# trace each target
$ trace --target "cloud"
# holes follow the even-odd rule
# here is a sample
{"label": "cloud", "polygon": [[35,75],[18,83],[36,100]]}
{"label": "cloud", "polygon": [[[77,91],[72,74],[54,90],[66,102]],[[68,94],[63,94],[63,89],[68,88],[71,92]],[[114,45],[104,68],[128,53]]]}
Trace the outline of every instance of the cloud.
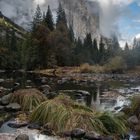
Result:
{"label": "cloud", "polygon": [[126,9],[129,7],[126,7],[134,1],[135,0],[88,0],[91,1],[97,1],[99,3],[100,7],[100,30],[101,34],[105,35],[105,36],[109,37],[114,33],[119,34],[118,27],[118,22],[121,17],[125,14],[126,14]]}

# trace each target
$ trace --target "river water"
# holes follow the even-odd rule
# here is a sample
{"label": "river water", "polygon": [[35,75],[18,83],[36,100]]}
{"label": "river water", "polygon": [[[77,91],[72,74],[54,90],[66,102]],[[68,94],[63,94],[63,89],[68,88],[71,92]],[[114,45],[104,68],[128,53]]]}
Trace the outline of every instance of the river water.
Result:
{"label": "river water", "polygon": [[[126,96],[130,96],[134,94],[135,93],[139,93],[140,91],[140,84],[139,80],[137,81],[128,81],[113,80],[97,82],[86,83],[76,83],[70,80],[67,80],[61,81],[61,78],[59,78],[51,76],[46,76],[38,74],[29,73],[15,72],[5,72],[0,74],[0,90],[4,90],[6,95],[7,94],[9,93],[13,90],[15,83],[19,85],[16,89],[27,88],[39,88],[41,85],[46,84],[51,86],[51,91],[56,92],[58,92],[62,90],[82,90],[87,91],[91,94],[89,96],[85,96],[80,98],[80,99],[74,94],[68,94],[73,99],[92,108],[96,109],[111,110],[115,110],[113,109],[120,106],[120,110],[125,104],[126,105],[130,103],[126,100]],[[49,137],[42,135],[35,131],[32,131],[26,128],[19,130],[21,129],[14,129],[7,126],[7,122],[1,127],[0,132],[3,133],[13,133],[16,135],[20,133],[28,133],[30,137],[30,140],[54,140],[58,138],[53,137]],[[111,99],[108,95],[106,98],[103,98],[106,93],[107,95],[110,91],[114,93],[115,93]],[[116,94],[121,93],[117,96]],[[132,139],[131,137],[130,140]]]}

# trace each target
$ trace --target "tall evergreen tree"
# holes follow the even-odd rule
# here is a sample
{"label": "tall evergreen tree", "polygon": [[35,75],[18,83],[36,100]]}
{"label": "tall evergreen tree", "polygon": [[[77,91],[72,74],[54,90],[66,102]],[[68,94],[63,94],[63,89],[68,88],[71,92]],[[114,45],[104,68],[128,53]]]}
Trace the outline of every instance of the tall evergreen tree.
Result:
{"label": "tall evergreen tree", "polygon": [[37,28],[37,27],[42,21],[42,13],[39,5],[38,4],[36,10],[35,14],[33,18],[32,27],[32,31],[35,32]]}
{"label": "tall evergreen tree", "polygon": [[65,24],[63,25],[67,26],[67,21],[65,12],[60,2],[59,5],[57,12],[57,16],[56,25],[57,26],[60,24]]}
{"label": "tall evergreen tree", "polygon": [[70,24],[69,31],[69,37],[72,43],[73,42],[74,42],[75,39],[74,34],[73,28]]}
{"label": "tall evergreen tree", "polygon": [[52,31],[54,30],[54,25],[52,13],[49,5],[48,8],[45,19],[45,22],[48,28]]}
{"label": "tall evergreen tree", "polygon": [[105,59],[105,54],[106,56],[105,52],[106,54],[105,48],[105,44],[103,42],[103,38],[101,38],[99,46],[99,63],[102,63],[100,64],[104,63]]}
{"label": "tall evergreen tree", "polygon": [[98,40],[94,39],[93,44],[93,49],[92,50],[94,63],[98,63],[98,53],[99,55],[98,48],[97,41]]}
{"label": "tall evergreen tree", "polygon": [[129,47],[127,41],[124,48],[124,50],[128,52],[129,51]]}
{"label": "tall evergreen tree", "polygon": [[86,46],[89,50],[92,46],[92,42],[93,44],[91,34],[89,32],[86,36],[86,38],[85,38],[84,42],[85,48]]}

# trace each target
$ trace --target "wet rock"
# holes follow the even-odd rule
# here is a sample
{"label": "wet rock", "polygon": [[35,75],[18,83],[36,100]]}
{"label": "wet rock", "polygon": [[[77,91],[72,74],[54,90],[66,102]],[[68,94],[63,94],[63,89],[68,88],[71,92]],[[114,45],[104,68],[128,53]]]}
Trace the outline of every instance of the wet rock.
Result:
{"label": "wet rock", "polygon": [[84,137],[84,139],[91,140],[102,140],[99,134],[98,134],[94,132],[88,132],[90,133],[86,133]]}
{"label": "wet rock", "polygon": [[17,136],[15,140],[29,140],[29,136],[25,134],[21,134]]}
{"label": "wet rock", "polygon": [[27,83],[32,83],[32,81],[31,80],[27,80]]}
{"label": "wet rock", "polygon": [[114,108],[114,110],[118,110],[122,108],[119,106],[118,106]]}
{"label": "wet rock", "polygon": [[41,77],[41,82],[42,84],[46,84],[47,82],[47,77]]}
{"label": "wet rock", "polygon": [[51,92],[47,94],[45,94],[48,99],[52,99],[58,95],[56,92]]}
{"label": "wet rock", "polygon": [[91,94],[87,91],[81,90],[76,90],[75,92],[83,95],[86,96],[90,95]]}
{"label": "wet rock", "polygon": [[78,128],[77,128],[71,131],[71,137],[74,138],[83,138],[84,137],[86,133],[85,130]]}
{"label": "wet rock", "polygon": [[46,95],[50,94],[49,90],[45,90],[42,92],[45,96]]}
{"label": "wet rock", "polygon": [[5,106],[6,105],[8,105],[10,101],[11,94],[10,94],[3,96],[1,99],[1,104]]}
{"label": "wet rock", "polygon": [[65,132],[62,134],[62,136],[67,137],[71,137],[71,132],[69,131]]}
{"label": "wet rock", "polygon": [[5,107],[0,105],[0,111],[2,111],[6,108]]}
{"label": "wet rock", "polygon": [[29,124],[26,122],[22,123],[18,122],[20,123],[16,122],[11,122],[7,124],[9,127],[14,128],[19,128],[27,126]]}
{"label": "wet rock", "polygon": [[74,94],[78,96],[87,96],[91,94],[87,91],[81,90],[60,90],[59,93],[63,93],[66,94],[64,93]]}
{"label": "wet rock", "polygon": [[42,85],[42,87],[41,85],[39,89],[42,91],[50,91],[51,89],[52,88],[48,85]]}
{"label": "wet rock", "polygon": [[135,125],[138,124],[139,121],[136,115],[132,116],[127,120],[130,122],[130,123]]}
{"label": "wet rock", "polygon": [[31,123],[33,124],[29,124],[28,127],[30,129],[36,129],[40,130],[41,129],[41,125],[37,123]]}
{"label": "wet rock", "polygon": [[5,80],[4,79],[0,79],[0,83],[4,82]]}
{"label": "wet rock", "polygon": [[10,103],[10,104],[6,106],[6,110],[9,111],[18,111],[22,108],[21,107],[18,103]]}
{"label": "wet rock", "polygon": [[20,83],[14,83],[14,87],[16,88],[20,86]]}

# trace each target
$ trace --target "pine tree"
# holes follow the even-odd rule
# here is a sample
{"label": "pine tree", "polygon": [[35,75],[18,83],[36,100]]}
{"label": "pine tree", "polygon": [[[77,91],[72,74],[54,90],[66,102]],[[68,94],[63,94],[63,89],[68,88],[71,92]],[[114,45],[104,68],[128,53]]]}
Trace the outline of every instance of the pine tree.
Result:
{"label": "pine tree", "polygon": [[10,45],[10,50],[12,51],[16,51],[17,49],[17,40],[14,29],[11,34]]}
{"label": "pine tree", "polygon": [[98,53],[99,55],[98,48],[97,41],[98,40],[94,39],[93,44],[93,59],[95,63],[98,63]]}
{"label": "pine tree", "polygon": [[99,46],[99,60],[98,58],[99,62],[100,63],[102,63],[100,64],[104,63],[106,54],[104,53],[106,53],[105,48],[105,44],[103,43],[103,39],[101,38]]}
{"label": "pine tree", "polygon": [[124,50],[128,52],[129,51],[129,47],[127,42],[126,42]]}
{"label": "pine tree", "polygon": [[37,27],[42,21],[42,13],[39,5],[38,4],[36,10],[35,14],[33,18],[32,27],[32,31],[35,32],[37,28]]}
{"label": "pine tree", "polygon": [[92,45],[93,41],[92,43],[92,38],[90,33],[89,32],[86,36],[86,37],[84,41],[85,48],[86,47],[89,49],[91,49]]}
{"label": "pine tree", "polygon": [[72,26],[70,24],[69,31],[69,37],[72,43],[73,41],[74,43],[75,37],[74,36],[74,32]]}
{"label": "pine tree", "polygon": [[67,26],[67,21],[65,12],[60,2],[59,5],[57,12],[57,16],[56,25],[57,26],[60,24],[65,24],[63,25]]}
{"label": "pine tree", "polygon": [[46,24],[48,28],[52,31],[54,30],[54,25],[52,13],[50,7],[51,6],[48,6],[48,10],[46,14],[45,21]]}

